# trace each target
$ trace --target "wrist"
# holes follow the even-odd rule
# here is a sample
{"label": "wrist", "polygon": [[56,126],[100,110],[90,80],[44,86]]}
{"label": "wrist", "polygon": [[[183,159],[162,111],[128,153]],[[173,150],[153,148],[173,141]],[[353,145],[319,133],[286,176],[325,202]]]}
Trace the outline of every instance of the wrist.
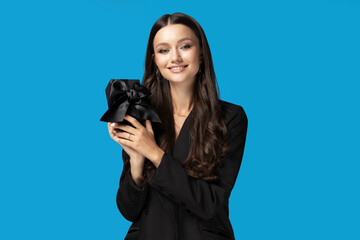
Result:
{"label": "wrist", "polygon": [[155,153],[154,156],[152,163],[153,161],[153,163],[156,167],[156,168],[160,165],[162,158],[165,153],[161,148],[158,148]]}
{"label": "wrist", "polygon": [[134,169],[130,169],[130,173],[131,177],[139,188],[140,186],[141,188],[143,180],[142,171],[140,172],[137,168],[136,170]]}

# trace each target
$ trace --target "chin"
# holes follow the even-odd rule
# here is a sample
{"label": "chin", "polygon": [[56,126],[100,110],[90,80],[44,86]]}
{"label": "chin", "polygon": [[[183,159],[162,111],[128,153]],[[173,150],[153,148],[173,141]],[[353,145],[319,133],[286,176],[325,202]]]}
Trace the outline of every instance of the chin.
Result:
{"label": "chin", "polygon": [[181,78],[172,78],[168,79],[170,81],[168,82],[175,83],[183,83],[188,82],[188,80],[183,78],[179,79]]}
{"label": "chin", "polygon": [[168,78],[164,77],[171,82],[177,83],[184,82],[188,82],[190,78],[191,79],[195,79],[195,76],[168,76]]}

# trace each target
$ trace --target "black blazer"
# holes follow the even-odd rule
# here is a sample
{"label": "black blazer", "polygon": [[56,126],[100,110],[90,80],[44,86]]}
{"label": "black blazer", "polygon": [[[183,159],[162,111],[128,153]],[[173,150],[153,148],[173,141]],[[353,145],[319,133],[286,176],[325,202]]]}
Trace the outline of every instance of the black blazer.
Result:
{"label": "black blazer", "polygon": [[[207,182],[203,180],[190,177],[179,163],[174,158],[185,161],[191,145],[189,134],[189,128],[191,123],[192,111],[188,116],[182,126],[174,147],[166,151],[149,184],[140,189],[131,177],[129,167],[123,167],[116,199],[117,206],[124,218],[132,222],[125,239],[154,240],[171,240],[175,239],[194,240],[216,240],[235,239],[233,229],[229,219],[229,213],[228,202],[230,194],[236,180],[242,160],[246,137],[248,120],[244,110],[241,106],[220,100],[222,108],[225,113],[225,121],[230,133],[227,143],[231,149],[223,158],[218,172],[219,182],[215,184]],[[123,160],[126,154],[123,149],[122,153]]]}

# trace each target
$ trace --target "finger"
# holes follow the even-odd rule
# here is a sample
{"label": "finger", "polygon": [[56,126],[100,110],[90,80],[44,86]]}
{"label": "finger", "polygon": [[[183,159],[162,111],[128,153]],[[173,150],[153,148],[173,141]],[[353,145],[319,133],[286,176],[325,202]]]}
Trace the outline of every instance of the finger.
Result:
{"label": "finger", "polygon": [[146,128],[149,132],[153,133],[152,124],[150,120],[146,120]]}
{"label": "finger", "polygon": [[116,123],[114,122],[110,124],[110,127],[112,131],[115,130],[116,132],[125,131],[132,132],[130,133],[134,134],[133,132],[133,128],[132,128],[128,125],[127,125],[120,123]]}
{"label": "finger", "polygon": [[135,128],[139,128],[143,127],[137,120],[137,119],[127,114],[127,115],[124,116],[124,120],[125,119],[131,123]]}
{"label": "finger", "polygon": [[[109,130],[110,136],[113,140],[121,145],[122,148],[124,143],[120,141],[121,138],[117,136],[118,132],[112,128],[110,126],[109,124]],[[110,130],[111,129],[113,130]]]}
{"label": "finger", "polygon": [[116,128],[118,127],[118,123],[114,122],[108,122],[108,127],[110,131],[112,131]]}
{"label": "finger", "polygon": [[126,132],[120,132],[115,135],[119,138],[122,138],[128,141],[132,141],[135,139],[133,139],[135,136]]}
{"label": "finger", "polygon": [[114,129],[111,133],[113,137],[118,137],[118,135],[119,131],[115,130]]}
{"label": "finger", "polygon": [[109,122],[108,123],[108,129],[110,137],[113,138],[115,133],[117,132],[114,132],[114,128],[111,124],[113,123]]}
{"label": "finger", "polygon": [[123,124],[121,123],[115,122],[111,122],[110,127],[115,128],[113,129],[121,127]]}
{"label": "finger", "polygon": [[133,147],[132,144],[133,142],[123,138],[115,137],[115,141],[118,142],[121,146],[125,146],[124,145],[129,147]]}
{"label": "finger", "polygon": [[119,123],[110,122],[109,121],[108,126],[109,133],[112,139],[116,141],[117,134],[121,131],[118,130],[120,129],[115,126],[119,124]]}
{"label": "finger", "polygon": [[128,125],[123,124],[119,124],[119,126],[114,130],[117,130],[117,132],[123,132],[132,133],[130,134],[135,135],[137,130],[135,129],[137,128],[134,128]]}

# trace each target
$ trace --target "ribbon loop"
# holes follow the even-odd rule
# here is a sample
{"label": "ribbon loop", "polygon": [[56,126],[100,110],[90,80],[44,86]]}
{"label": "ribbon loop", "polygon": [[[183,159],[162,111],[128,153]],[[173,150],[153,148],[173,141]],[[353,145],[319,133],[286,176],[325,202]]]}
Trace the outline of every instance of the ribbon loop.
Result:
{"label": "ribbon loop", "polygon": [[134,117],[140,122],[148,120],[161,123],[160,119],[154,108],[149,105],[147,101],[147,97],[152,93],[149,90],[140,84],[139,80],[121,79],[111,79],[107,86],[105,90],[108,104],[109,108],[101,118],[100,121],[109,122],[121,122],[125,121],[123,117],[127,114]]}

